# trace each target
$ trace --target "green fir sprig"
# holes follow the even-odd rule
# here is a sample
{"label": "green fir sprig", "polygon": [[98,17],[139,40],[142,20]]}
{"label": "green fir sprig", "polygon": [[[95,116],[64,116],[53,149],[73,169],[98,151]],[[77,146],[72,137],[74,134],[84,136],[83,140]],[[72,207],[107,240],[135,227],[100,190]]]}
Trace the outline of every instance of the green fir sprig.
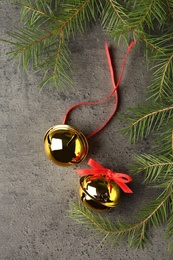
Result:
{"label": "green fir sprig", "polygon": [[64,1],[45,1],[40,0],[32,1],[21,0],[16,2],[16,5],[21,6],[22,10],[22,21],[24,22],[24,26],[19,28],[14,32],[9,32],[8,34],[13,40],[5,40],[14,46],[16,48],[8,54],[19,57],[19,63],[23,69],[28,69],[30,67],[35,71],[44,71],[43,78],[39,85],[43,86],[46,84],[53,85],[60,89],[60,82],[62,86],[68,86],[72,85],[71,74],[72,68],[69,62],[70,56],[70,52],[67,43],[70,37],[74,36],[77,31],[83,32],[86,28],[87,24],[94,20],[95,6],[95,1],[88,0]]}
{"label": "green fir sprig", "polygon": [[[117,245],[121,245],[123,240],[127,239],[129,247],[143,248],[145,243],[150,241],[149,234],[152,227],[157,228],[164,223],[169,220],[171,216],[171,212],[173,212],[173,208],[170,209],[170,203],[172,203],[173,197],[172,189],[173,181],[167,187],[158,198],[154,200],[143,208],[138,215],[133,218],[133,224],[123,222],[119,219],[116,220],[116,223],[114,223],[107,218],[104,218],[100,213],[94,214],[89,210],[85,208],[82,204],[77,205],[72,203],[72,208],[69,212],[69,216],[74,219],[78,223],[84,225],[95,231],[95,235],[98,235],[102,237],[100,244],[105,243],[106,242],[110,249]],[[167,234],[171,233],[170,231],[172,227],[170,223],[170,226],[167,230]],[[173,250],[170,246],[169,251]]]}
{"label": "green fir sprig", "polygon": [[154,184],[155,186],[164,188],[168,187],[170,182],[173,181],[173,155],[169,158],[161,155],[156,157],[157,156],[146,154],[144,154],[140,156],[136,156],[136,158],[138,162],[136,169],[136,172],[139,173],[144,172],[145,176],[144,181],[144,183],[150,184]]}
{"label": "green fir sprig", "polygon": [[168,122],[173,120],[173,105],[172,101],[168,102],[170,101],[165,102],[161,101],[163,102],[145,102],[137,107],[138,108],[133,108],[129,109],[130,114],[125,114],[124,118],[125,118],[126,122],[128,122],[128,126],[124,129],[124,133],[129,133],[131,142],[135,142],[143,139],[147,137],[150,133],[160,129],[160,127],[161,127],[165,126],[170,123]]}
{"label": "green fir sprig", "polygon": [[23,26],[21,26],[13,32],[8,33],[12,40],[5,40],[15,47],[10,54],[19,57],[21,66],[28,69],[29,64],[34,70],[44,72],[40,86],[54,84],[58,90],[64,81],[64,85],[72,85],[71,74],[70,52],[68,45],[69,40],[76,35],[76,32],[84,32],[96,21],[100,22],[103,28],[111,37],[117,41],[124,41],[124,39],[128,42],[133,39],[137,40],[138,45],[142,43],[145,45],[145,52],[146,60],[153,72],[152,82],[149,88],[151,95],[149,96],[156,100],[161,97],[167,97],[172,87],[172,68],[173,58],[172,54],[173,18],[173,0],[145,0],[140,1],[124,0],[120,1],[110,0],[64,0],[60,1],[46,0],[17,0],[13,2],[21,8],[21,18]]}

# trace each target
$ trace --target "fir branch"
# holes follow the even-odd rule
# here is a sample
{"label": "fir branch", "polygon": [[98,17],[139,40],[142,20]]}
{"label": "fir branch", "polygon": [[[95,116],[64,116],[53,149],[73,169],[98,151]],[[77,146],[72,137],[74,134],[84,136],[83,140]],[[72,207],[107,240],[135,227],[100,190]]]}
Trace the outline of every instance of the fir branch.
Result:
{"label": "fir branch", "polygon": [[23,18],[26,22],[27,28],[18,29],[17,31],[9,34],[15,41],[5,41],[14,45],[17,48],[9,54],[20,57],[20,63],[24,69],[28,69],[29,65],[31,65],[35,71],[45,71],[45,73],[42,82],[38,85],[42,86],[47,83],[54,84],[59,90],[59,82],[64,83],[64,85],[72,85],[72,83],[69,71],[72,71],[69,60],[70,53],[66,42],[77,30],[84,31],[87,23],[94,19],[94,0],[79,0],[75,2],[71,0],[66,3],[59,3],[59,10],[52,10],[52,0],[47,3],[39,0],[35,2],[31,1],[22,1],[23,11]]}
{"label": "fir branch", "polygon": [[[41,48],[44,53],[44,48],[51,45],[51,41],[54,42],[54,37],[58,36],[59,40],[63,34],[63,42],[67,41],[77,30],[84,31],[86,26],[97,19],[97,15],[101,13],[101,21],[104,29],[108,31],[113,38],[124,38],[128,39],[131,37],[141,39],[146,45],[146,53],[150,53],[145,57],[149,60],[154,60],[156,56],[165,55],[165,43],[162,47],[158,44],[163,40],[165,33],[156,37],[158,39],[155,43],[149,33],[147,32],[146,27],[153,30],[155,27],[155,19],[161,27],[166,21],[167,14],[172,7],[171,1],[167,1],[167,4],[160,0],[134,1],[119,1],[111,0],[107,1],[81,0],[74,1],[70,0],[67,4],[65,1],[43,1],[39,0],[35,1],[18,0],[17,4],[23,7],[22,10],[22,18],[26,26],[34,31],[36,29],[42,30],[43,35],[39,38],[35,37],[35,41],[29,43],[18,50],[18,52],[12,52],[16,55],[25,50],[32,47],[32,49],[36,48],[38,51],[37,44],[42,43]],[[151,96],[157,98],[161,96],[169,95],[171,87],[170,71],[172,67],[172,54],[166,59],[164,65],[161,57],[160,62],[161,67],[155,73],[153,83],[150,88],[153,92]],[[31,55],[24,55],[21,59],[23,65],[25,58]],[[22,29],[20,30],[21,36],[25,37],[26,27],[22,35]],[[11,34],[14,39],[17,39],[17,35]],[[68,73],[64,76],[70,80]],[[70,63],[66,70],[70,70]],[[39,52],[34,52],[39,56]],[[32,54],[30,61],[32,64]],[[28,68],[28,58],[26,64]],[[60,70],[61,74],[65,73]],[[16,43],[20,44],[20,40]],[[57,40],[57,46],[59,44]],[[55,63],[57,60],[55,57]]]}
{"label": "fir branch", "polygon": [[69,216],[79,223],[88,226],[96,231],[97,230],[99,235],[103,236],[102,242],[107,242],[110,248],[116,244],[120,245],[122,240],[127,239],[128,241],[129,247],[134,246],[138,248],[143,247],[145,242],[148,241],[148,234],[151,226],[154,226],[156,228],[162,224],[162,223],[168,219],[170,211],[169,206],[169,201],[172,200],[172,189],[170,189],[152,202],[145,208],[141,211],[137,218],[137,224],[130,224],[124,223],[118,220],[116,224],[114,224],[107,218],[103,218],[99,213],[95,214],[88,210],[84,206],[80,205],[72,204],[73,208],[69,212]]}
{"label": "fir branch", "polygon": [[[129,11],[126,4],[121,3],[120,5],[117,1],[110,0],[106,2],[106,3],[103,9],[102,22],[103,28],[108,31],[113,39],[124,37],[128,39],[132,36],[133,38],[140,39],[146,43],[146,45],[150,47],[157,52],[163,53],[162,50],[151,42],[149,40],[146,33],[144,28],[146,24],[150,28],[154,29],[153,21],[151,16],[156,17],[158,12],[159,14],[162,10],[162,16],[163,14],[162,2],[154,0],[144,1],[129,3],[131,7]],[[160,23],[160,16],[158,20]]]}
{"label": "fir branch", "polygon": [[173,106],[171,105],[167,106],[162,103],[149,104],[145,103],[136,109],[128,109],[134,114],[132,115],[127,115],[127,114],[124,116],[127,123],[128,121],[129,126],[125,128],[124,133],[129,133],[131,142],[135,142],[139,140],[140,139],[146,138],[150,133],[156,129],[158,130],[163,124],[166,124],[171,117],[173,112]]}
{"label": "fir branch", "polygon": [[[160,27],[163,26],[166,21],[167,14],[166,6],[163,1],[144,1],[132,4],[130,10],[127,10],[127,4],[124,8],[123,2],[120,4],[116,1],[109,0],[107,3],[103,17],[102,23],[104,28],[110,33],[111,37],[120,39],[121,38],[129,39],[131,36],[138,39],[142,40],[146,45],[146,60],[148,64],[153,65],[156,60],[156,57],[160,57],[160,61],[156,63],[160,65],[160,66],[154,74],[153,77],[153,84],[149,87],[151,93],[150,98],[154,98],[155,100],[168,96],[172,88],[171,74],[172,64],[172,54],[168,59],[165,51],[167,51],[169,45],[164,42],[161,46],[160,43],[163,43],[162,39],[170,39],[172,35],[166,36],[166,38],[162,31],[161,34],[154,37],[149,34],[146,29],[146,24],[149,29],[154,30],[156,27],[154,23],[155,18],[160,25]],[[157,39],[157,41],[153,41],[153,39]],[[163,59],[165,59],[164,65],[163,63]],[[115,13],[113,16],[113,12]]]}
{"label": "fir branch", "polygon": [[[115,38],[115,34],[120,37],[127,37],[125,36],[127,35],[123,34],[123,30],[127,30],[126,25],[127,24],[126,21],[128,11],[127,10],[122,4],[120,4],[116,1],[108,0],[110,1],[105,1],[105,5],[103,7],[101,18],[101,22],[104,29],[110,34],[112,38]],[[121,28],[121,31],[118,29]]]}
{"label": "fir branch", "polygon": [[138,173],[144,172],[144,182],[147,183],[153,183],[157,184],[160,183],[164,183],[164,186],[167,186],[172,179],[173,181],[173,158],[172,156],[169,158],[162,155],[161,157],[161,155],[157,157],[153,155],[145,154],[144,154],[140,156],[136,156],[136,163],[133,167],[134,170]]}

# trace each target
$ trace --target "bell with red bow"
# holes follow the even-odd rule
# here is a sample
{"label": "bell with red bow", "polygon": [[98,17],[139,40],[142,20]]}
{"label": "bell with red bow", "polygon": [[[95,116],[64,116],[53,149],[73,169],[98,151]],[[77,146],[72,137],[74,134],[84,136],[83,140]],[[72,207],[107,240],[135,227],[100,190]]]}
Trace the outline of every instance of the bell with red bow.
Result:
{"label": "bell with red bow", "polygon": [[129,182],[133,179],[129,175],[122,173],[116,173],[102,166],[93,159],[89,159],[88,164],[93,168],[88,169],[84,169],[76,170],[77,173],[82,176],[80,179],[80,186],[79,190],[80,198],[86,207],[90,209],[95,211],[100,212],[106,211],[118,205],[120,201],[120,192],[121,194],[120,188],[126,193],[133,193],[131,189],[125,184]]}

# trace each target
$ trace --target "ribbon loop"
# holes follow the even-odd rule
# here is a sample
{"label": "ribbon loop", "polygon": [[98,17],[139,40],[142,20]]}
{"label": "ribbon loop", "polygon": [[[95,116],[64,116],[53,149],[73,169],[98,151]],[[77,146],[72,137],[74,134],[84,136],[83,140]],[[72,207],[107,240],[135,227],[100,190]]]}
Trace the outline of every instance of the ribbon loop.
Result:
{"label": "ribbon loop", "polygon": [[122,173],[117,173],[112,171],[112,170],[105,168],[97,162],[91,158],[90,158],[87,164],[93,168],[87,169],[79,169],[75,170],[80,176],[87,175],[91,175],[90,181],[98,178],[104,178],[108,181],[113,181],[126,193],[133,193],[133,191],[125,184],[132,181],[132,179],[129,175]]}
{"label": "ribbon loop", "polygon": [[86,105],[93,105],[106,102],[107,101],[114,95],[115,95],[115,105],[113,110],[111,114],[108,118],[103,125],[93,132],[87,136],[85,137],[88,138],[89,138],[95,135],[101,131],[109,122],[113,117],[118,107],[118,94],[117,90],[121,82],[122,77],[124,72],[126,61],[129,53],[132,48],[136,43],[136,41],[132,41],[127,50],[125,54],[121,69],[121,72],[117,82],[116,84],[115,79],[114,72],[113,68],[109,48],[107,41],[105,44],[105,48],[108,64],[111,76],[112,83],[113,85],[113,89],[111,93],[105,98],[101,99],[97,101],[92,101],[82,102],[72,106],[66,113],[63,122],[63,124],[66,124],[67,119],[70,112],[74,109],[81,106]]}

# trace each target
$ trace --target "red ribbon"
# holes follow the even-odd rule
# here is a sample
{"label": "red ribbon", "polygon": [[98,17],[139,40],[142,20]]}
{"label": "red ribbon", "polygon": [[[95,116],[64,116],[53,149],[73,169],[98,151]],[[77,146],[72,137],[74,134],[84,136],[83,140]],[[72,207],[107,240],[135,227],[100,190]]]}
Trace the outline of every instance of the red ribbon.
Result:
{"label": "red ribbon", "polygon": [[126,193],[133,193],[133,191],[125,184],[128,183],[133,180],[132,179],[129,175],[122,173],[113,172],[112,170],[105,168],[99,164],[99,163],[94,160],[90,158],[87,164],[93,168],[91,169],[79,169],[75,170],[80,176],[87,175],[91,175],[90,179],[89,179],[90,181],[99,178],[104,178],[108,181],[113,181]]}
{"label": "red ribbon", "polygon": [[127,58],[130,51],[136,42],[137,41],[133,41],[128,47],[128,48],[124,57],[120,75],[116,84],[115,79],[114,72],[113,68],[110,54],[108,44],[106,41],[105,46],[105,47],[108,64],[110,70],[111,78],[113,86],[113,90],[106,98],[98,100],[99,101],[88,101],[79,103],[74,105],[66,112],[63,122],[65,125],[70,112],[77,107],[85,105],[97,104],[106,102],[108,100],[115,94],[115,105],[113,110],[110,116],[102,126],[87,136],[85,137],[88,138],[89,138],[95,135],[103,129],[109,122],[113,117],[118,107],[118,94],[117,90],[120,84],[124,71]]}

